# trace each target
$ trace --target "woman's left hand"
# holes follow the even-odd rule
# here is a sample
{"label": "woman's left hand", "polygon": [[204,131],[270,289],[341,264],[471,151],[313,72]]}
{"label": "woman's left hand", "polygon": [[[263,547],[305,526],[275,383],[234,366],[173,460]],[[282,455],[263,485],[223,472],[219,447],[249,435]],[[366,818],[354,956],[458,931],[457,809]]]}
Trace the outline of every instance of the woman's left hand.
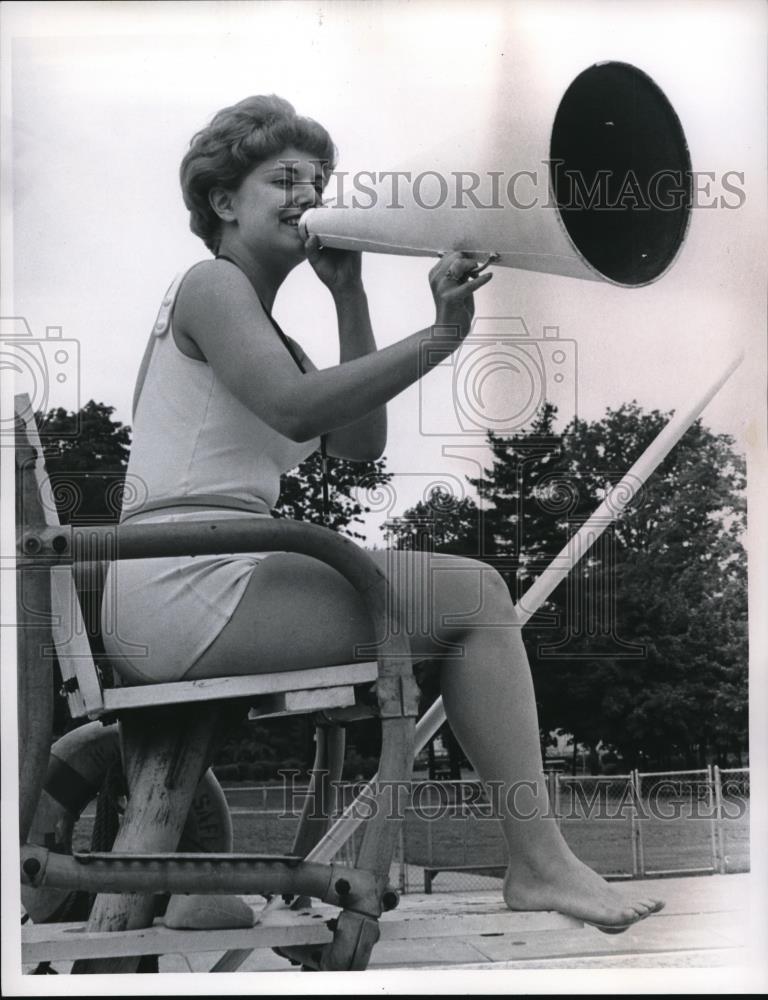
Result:
{"label": "woman's left hand", "polygon": [[321,281],[335,294],[358,289],[361,285],[361,260],[362,256],[360,252],[321,247],[319,237],[312,235],[305,241],[305,250],[308,261]]}

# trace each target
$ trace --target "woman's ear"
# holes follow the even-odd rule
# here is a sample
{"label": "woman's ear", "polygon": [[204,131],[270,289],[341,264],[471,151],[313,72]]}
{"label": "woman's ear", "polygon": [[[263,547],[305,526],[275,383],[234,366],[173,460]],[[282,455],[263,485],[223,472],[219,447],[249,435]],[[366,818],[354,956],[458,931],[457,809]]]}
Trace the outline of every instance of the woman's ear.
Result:
{"label": "woman's ear", "polygon": [[233,197],[232,192],[220,187],[214,187],[209,192],[208,197],[211,207],[217,215],[222,221],[229,222],[235,221],[236,217],[233,204]]}

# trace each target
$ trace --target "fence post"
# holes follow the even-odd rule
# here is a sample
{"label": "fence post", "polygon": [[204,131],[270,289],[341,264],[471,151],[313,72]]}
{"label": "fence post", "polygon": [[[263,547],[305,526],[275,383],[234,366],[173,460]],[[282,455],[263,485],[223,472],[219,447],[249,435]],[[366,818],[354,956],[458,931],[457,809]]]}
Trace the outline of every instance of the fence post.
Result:
{"label": "fence post", "polygon": [[633,873],[635,877],[642,877],[645,873],[645,865],[643,841],[642,824],[638,818],[639,811],[638,806],[641,800],[641,777],[637,769],[633,769],[629,775],[630,786],[632,790],[632,801],[633,805],[632,814],[633,862]]}
{"label": "fence post", "polygon": [[401,823],[398,840],[398,859],[399,863],[398,882],[398,887],[400,894],[406,894],[408,890],[407,879],[407,873],[405,861],[405,814]]}
{"label": "fence post", "polygon": [[428,815],[426,818],[426,832],[428,865],[431,867],[434,865],[432,819]]}
{"label": "fence post", "polygon": [[632,862],[632,876],[637,879],[639,872],[639,868],[637,844],[637,810],[635,797],[636,795],[633,778],[633,773],[628,774],[628,782],[631,792],[630,831]]}
{"label": "fence post", "polygon": [[713,769],[711,764],[706,765],[706,777],[708,805],[710,820],[710,839],[712,859],[712,867],[713,871],[719,871],[719,862],[717,844],[717,820],[715,804],[714,784]]}
{"label": "fence post", "polygon": [[725,874],[727,870],[724,836],[722,800],[722,788],[721,771],[718,765],[714,765],[714,780],[713,785],[715,808],[715,820],[717,840],[717,869],[720,874]]}
{"label": "fence post", "polygon": [[[458,795],[459,801],[458,805],[460,820],[463,829],[462,838],[462,864],[467,866],[468,860],[468,853],[467,855],[468,844],[469,822],[472,817],[464,800],[463,789],[463,782],[461,786],[453,785],[454,798]],[[458,807],[454,801],[454,808]]]}
{"label": "fence post", "polygon": [[561,816],[560,801],[561,797],[560,780],[561,776],[559,772],[553,772],[554,780],[554,786],[553,805],[556,821],[558,828],[561,828]]}

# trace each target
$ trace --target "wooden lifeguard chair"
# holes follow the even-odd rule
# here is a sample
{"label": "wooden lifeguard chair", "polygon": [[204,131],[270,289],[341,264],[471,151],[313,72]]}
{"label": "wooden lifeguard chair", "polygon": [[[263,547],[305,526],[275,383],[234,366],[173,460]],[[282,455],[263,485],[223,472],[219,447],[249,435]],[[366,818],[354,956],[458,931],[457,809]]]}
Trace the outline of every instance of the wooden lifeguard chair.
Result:
{"label": "wooden lifeguard chair", "polygon": [[[403,809],[391,796],[404,793],[411,774],[418,698],[405,634],[398,628],[387,580],[359,546],[329,530],[311,525],[263,518],[114,526],[61,526],[57,518],[29,397],[16,396],[16,487],[19,741],[21,748],[19,782],[21,880],[29,891],[51,887],[98,894],[86,924],[26,924],[22,929],[22,962],[77,960],[73,972],[132,972],[141,956],[173,953],[224,952],[210,971],[235,971],[255,948],[275,948],[304,969],[363,970],[381,933],[380,917],[398,906],[398,894],[388,882]],[[378,635],[384,635],[376,660],[283,673],[114,688],[103,686],[85,630],[73,575],[102,567],[108,560],[262,550],[295,551],[324,561],[344,575],[362,596]],[[262,717],[312,712],[317,718],[317,752],[307,801],[330,801],[330,795],[312,795],[340,778],[344,752],[343,722],[376,713],[383,729],[379,774],[367,785],[363,808],[353,804],[334,825],[305,806],[291,855],[176,853],[195,791],[228,724],[248,710]],[[73,719],[118,720],[129,796],[125,815],[111,852],[59,854],[28,840],[47,770],[52,738],[54,649],[59,662],[67,704]],[[155,893],[261,894],[272,897],[253,928],[221,930],[175,930],[153,924]],[[485,899],[448,915],[428,913],[423,937],[487,932],[512,923],[517,931],[581,926],[579,922],[553,913],[513,914],[499,901],[490,907]],[[419,935],[416,907],[408,906],[403,926],[386,921],[387,939]],[[360,825],[363,833],[355,864],[337,864],[336,853]],[[315,913],[292,909],[288,901],[306,896],[319,903]]]}

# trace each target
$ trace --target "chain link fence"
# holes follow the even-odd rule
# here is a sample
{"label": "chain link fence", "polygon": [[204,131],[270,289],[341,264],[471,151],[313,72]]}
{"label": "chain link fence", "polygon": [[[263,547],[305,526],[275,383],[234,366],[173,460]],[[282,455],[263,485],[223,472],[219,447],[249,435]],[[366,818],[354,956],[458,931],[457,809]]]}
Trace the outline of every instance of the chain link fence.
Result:
{"label": "chain link fence", "polygon": [[550,777],[550,795],[554,812],[565,840],[579,858],[600,874],[609,877],[629,877],[638,874],[636,859],[636,846],[638,838],[635,791],[630,775],[569,776],[553,773]]}
{"label": "chain link fence", "polygon": [[719,869],[722,873],[750,871],[750,860],[749,826],[750,820],[750,773],[748,768],[721,769],[714,767],[714,781],[719,820],[717,830],[720,865]]}
{"label": "chain link fence", "polygon": [[[712,767],[701,770],[577,776],[548,773],[549,807],[571,849],[583,862],[610,879],[749,870],[750,769]],[[506,846],[483,786],[477,781],[413,781],[390,881],[403,892],[463,891],[500,886],[507,862]],[[232,819],[235,852],[289,854],[307,793],[305,785],[224,784]],[[360,782],[339,785],[332,809],[337,816],[362,788]],[[76,847],[86,850],[93,818],[93,807],[86,810],[77,828]],[[362,833],[360,829],[336,857],[341,863],[354,864]]]}
{"label": "chain link fence", "polygon": [[[749,871],[749,769],[706,768],[701,770],[576,776],[548,773],[550,809],[574,854],[604,876],[615,879],[652,876]],[[500,884],[507,861],[506,845],[483,786],[476,780],[454,781],[414,781],[404,817],[399,849],[392,871],[392,882],[405,892],[466,891]],[[290,852],[307,788],[251,785],[226,787],[235,832],[235,851]],[[352,801],[360,786],[350,782],[339,787],[336,814]],[[338,856],[340,861],[354,864],[360,831]]]}
{"label": "chain link fence", "polygon": [[[636,771],[622,775],[548,775],[550,807],[569,846],[579,858],[608,879],[749,871],[749,769],[708,769],[647,773]],[[507,853],[497,823],[477,822],[484,797],[478,782],[447,782],[449,807],[436,819],[427,818],[421,810],[411,809],[404,825],[404,848],[408,886],[414,891],[422,891],[418,871],[423,869],[423,892],[472,890],[493,877],[502,878]]]}
{"label": "chain link fence", "polygon": [[712,872],[720,870],[717,835],[718,821],[713,772],[711,768],[703,770],[645,773],[635,772],[633,778],[637,792],[637,802],[639,835],[637,844],[639,873],[647,875]]}

